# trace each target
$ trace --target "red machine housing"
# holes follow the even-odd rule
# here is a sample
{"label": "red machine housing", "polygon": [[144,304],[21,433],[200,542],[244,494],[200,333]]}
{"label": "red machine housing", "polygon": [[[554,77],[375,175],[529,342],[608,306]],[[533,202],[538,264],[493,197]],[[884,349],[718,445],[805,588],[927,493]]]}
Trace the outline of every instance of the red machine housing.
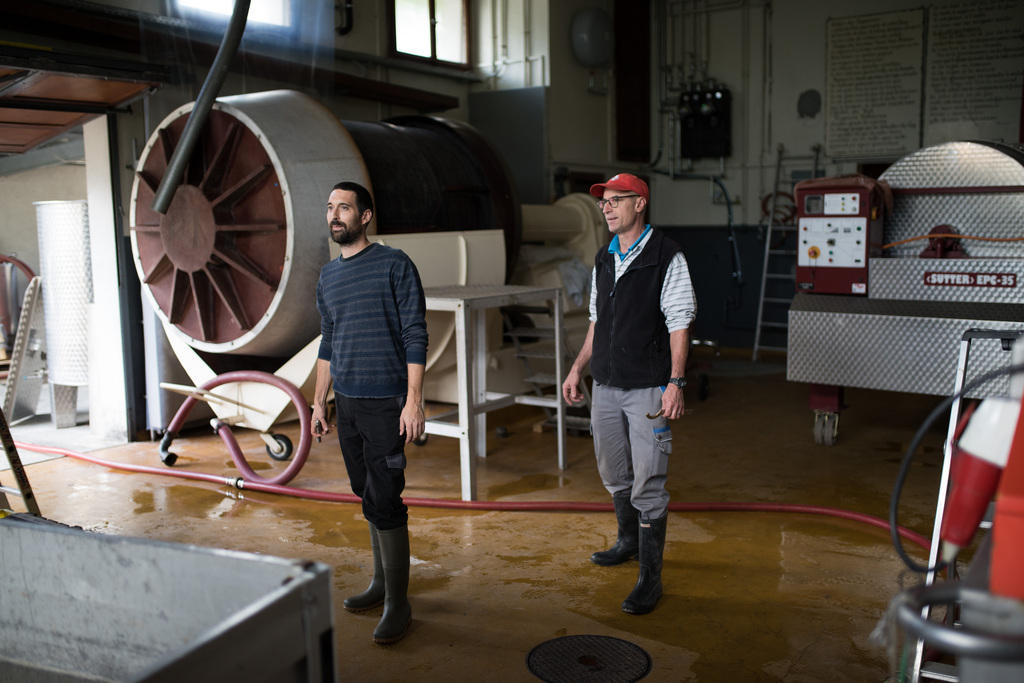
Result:
{"label": "red machine housing", "polygon": [[885,182],[861,175],[804,180],[794,187],[798,225],[796,283],[797,290],[817,294],[867,295],[869,259],[881,255],[884,215],[891,207],[891,192]]}
{"label": "red machine housing", "polygon": [[[993,538],[992,562],[990,570],[990,591],[995,594],[1024,601],[1024,541],[1024,473],[1024,421],[1019,414],[1007,464],[1003,472],[996,497],[995,515],[992,528]],[[1022,413],[1024,413],[1024,402],[1022,402]]]}

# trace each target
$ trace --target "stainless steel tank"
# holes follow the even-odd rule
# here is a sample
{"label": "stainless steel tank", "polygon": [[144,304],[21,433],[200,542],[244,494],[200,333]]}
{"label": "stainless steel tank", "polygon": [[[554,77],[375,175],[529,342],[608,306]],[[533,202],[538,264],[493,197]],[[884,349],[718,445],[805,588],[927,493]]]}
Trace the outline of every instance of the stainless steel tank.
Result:
{"label": "stainless steel tank", "polygon": [[87,201],[83,200],[35,202],[37,221],[46,339],[46,360],[48,379],[51,385],[75,387],[88,385],[88,306],[92,300],[92,278]]}

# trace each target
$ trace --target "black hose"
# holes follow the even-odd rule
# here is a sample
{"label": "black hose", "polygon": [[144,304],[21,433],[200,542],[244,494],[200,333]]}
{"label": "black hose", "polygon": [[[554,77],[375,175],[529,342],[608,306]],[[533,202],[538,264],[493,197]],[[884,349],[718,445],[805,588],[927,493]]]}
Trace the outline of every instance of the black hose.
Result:
{"label": "black hose", "polygon": [[250,0],[235,0],[233,12],[226,32],[181,136],[155,195],[152,207],[157,213],[165,214],[179,185],[190,156],[210,110],[228,72],[230,64],[236,53],[245,29],[250,4]]}
{"label": "black hose", "polygon": [[933,567],[918,564],[905,551],[899,537],[898,512],[899,500],[913,457],[925,434],[937,418],[956,401],[972,390],[991,380],[1002,376],[1015,374],[1024,371],[1024,364],[1007,367],[985,373],[966,385],[958,392],[940,402],[924,420],[912,439],[902,460],[890,500],[889,518],[891,539],[895,550],[906,566],[913,571],[920,573],[932,573],[940,571],[948,564],[942,561]]}
{"label": "black hose", "polygon": [[341,10],[344,18],[344,22],[337,23],[335,28],[337,35],[342,36],[346,35],[351,32],[354,27],[353,12],[353,0],[343,0],[336,5],[336,8]]}

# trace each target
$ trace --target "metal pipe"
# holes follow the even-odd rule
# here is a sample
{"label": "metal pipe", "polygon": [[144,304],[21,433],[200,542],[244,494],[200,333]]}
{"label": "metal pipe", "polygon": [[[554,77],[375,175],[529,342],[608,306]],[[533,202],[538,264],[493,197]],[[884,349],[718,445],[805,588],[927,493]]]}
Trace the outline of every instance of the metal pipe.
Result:
{"label": "metal pipe", "polygon": [[965,626],[954,628],[921,617],[922,607],[940,604],[978,604],[989,608],[1003,600],[1009,604],[1015,601],[1000,598],[982,590],[966,588],[961,583],[943,583],[929,586],[921,586],[903,592],[894,599],[897,621],[908,633],[945,652],[959,656],[998,661],[1024,661],[1024,638],[997,634],[972,632]]}
{"label": "metal pipe", "polygon": [[227,75],[231,61],[235,55],[245,29],[250,0],[235,0],[232,16],[213,63],[208,73],[181,137],[168,164],[167,169],[155,194],[152,209],[160,214],[165,214],[179,185],[186,166],[216,97]]}

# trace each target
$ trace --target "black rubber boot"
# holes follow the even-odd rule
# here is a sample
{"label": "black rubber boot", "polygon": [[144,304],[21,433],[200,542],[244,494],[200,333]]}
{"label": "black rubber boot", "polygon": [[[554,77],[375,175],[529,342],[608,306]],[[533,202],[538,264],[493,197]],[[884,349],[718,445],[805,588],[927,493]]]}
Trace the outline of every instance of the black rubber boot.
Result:
{"label": "black rubber boot", "polygon": [[622,611],[633,614],[646,614],[654,609],[662,595],[661,573],[666,531],[667,515],[647,522],[640,521],[639,532],[639,560],[640,568],[637,582],[632,592],[622,604]]}
{"label": "black rubber boot", "polygon": [[609,550],[594,552],[590,558],[593,563],[602,566],[609,566],[621,564],[637,556],[638,550],[638,533],[639,513],[632,505],[630,501],[630,490],[618,492],[612,496],[618,525],[618,534],[616,543]]}
{"label": "black rubber boot", "polygon": [[404,636],[411,622],[411,606],[407,598],[409,576],[410,552],[408,530],[406,525],[395,529],[378,531],[385,585],[384,609],[381,619],[373,633],[374,643],[387,644],[396,642]]}
{"label": "black rubber boot", "polygon": [[383,604],[385,596],[385,585],[378,536],[378,531],[374,525],[368,522],[374,565],[372,581],[364,592],[347,598],[343,601],[343,605],[346,610],[353,612],[361,612],[374,608]]}

